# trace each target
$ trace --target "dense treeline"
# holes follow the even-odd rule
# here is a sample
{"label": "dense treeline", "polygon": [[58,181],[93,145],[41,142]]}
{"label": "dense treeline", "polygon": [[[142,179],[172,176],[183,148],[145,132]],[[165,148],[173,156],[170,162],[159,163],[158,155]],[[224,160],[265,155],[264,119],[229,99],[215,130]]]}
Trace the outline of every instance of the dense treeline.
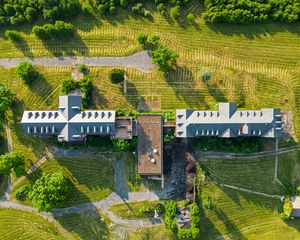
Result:
{"label": "dense treeline", "polygon": [[260,22],[264,21],[268,19],[276,20],[289,23],[294,22],[300,19],[300,0],[205,0],[206,13],[205,11],[204,17],[208,22],[215,23],[223,22],[232,23],[243,23]]}
{"label": "dense treeline", "polygon": [[7,25],[18,25],[27,22],[31,22],[39,16],[47,20],[52,21],[58,20],[73,16],[79,13],[81,7],[78,0],[0,0],[0,26]]}

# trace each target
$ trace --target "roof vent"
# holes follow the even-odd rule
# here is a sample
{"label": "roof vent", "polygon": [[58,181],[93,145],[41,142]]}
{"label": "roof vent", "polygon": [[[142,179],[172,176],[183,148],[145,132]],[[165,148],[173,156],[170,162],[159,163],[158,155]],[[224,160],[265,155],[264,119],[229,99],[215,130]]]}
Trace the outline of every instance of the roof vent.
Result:
{"label": "roof vent", "polygon": [[154,154],[158,154],[158,149],[155,149],[153,150]]}
{"label": "roof vent", "polygon": [[155,163],[156,162],[154,158],[152,158],[151,161],[153,163]]}

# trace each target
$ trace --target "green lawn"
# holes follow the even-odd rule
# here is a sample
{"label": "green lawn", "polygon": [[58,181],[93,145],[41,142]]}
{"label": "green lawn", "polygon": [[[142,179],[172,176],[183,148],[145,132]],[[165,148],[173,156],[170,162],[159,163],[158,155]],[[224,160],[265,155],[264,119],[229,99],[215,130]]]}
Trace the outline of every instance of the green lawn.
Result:
{"label": "green lawn", "polygon": [[148,216],[144,214],[139,212],[139,211],[142,206],[146,206],[155,207],[161,201],[154,201],[150,202],[146,201],[141,201],[139,202],[130,202],[119,204],[112,205],[112,206],[110,209],[114,214],[122,218],[127,219],[148,219]]}
{"label": "green lawn", "polygon": [[245,193],[225,188],[220,188],[214,184],[210,184],[203,191],[211,196],[216,206],[214,211],[206,210],[203,212],[202,223],[202,230],[201,239],[254,239],[264,239],[268,240],[273,239],[298,239],[300,235],[299,219],[286,222],[279,217],[277,212],[280,208],[280,200],[276,200],[252,194]]}
{"label": "green lawn", "polygon": [[[275,163],[275,156],[268,157],[251,158],[213,159],[205,159],[202,163],[209,173],[211,178],[216,182],[235,186],[270,194],[282,194],[284,189],[278,183],[274,181]],[[293,182],[291,183],[298,184],[300,176],[296,169],[299,169],[298,165],[300,164],[299,159],[299,151],[292,151],[294,152],[280,155],[278,161],[278,178],[284,185]]]}
{"label": "green lawn", "polygon": [[[43,172],[48,173],[53,173],[59,171],[63,171],[64,174],[68,179],[71,186],[71,192],[64,205],[66,207],[85,203],[100,200],[108,196],[112,191],[114,187],[114,171],[112,165],[107,155],[103,157],[95,158],[66,158],[52,159],[43,164],[41,168],[29,175],[25,181],[24,181],[13,190],[14,191],[19,187],[24,184],[28,182],[34,182]],[[30,202],[28,201],[24,203],[30,204]]]}
{"label": "green lawn", "polygon": [[98,211],[85,211],[79,214],[70,214],[58,217],[55,217],[55,219],[63,229],[64,229],[68,232],[69,238],[73,239],[90,240],[99,239],[103,240],[108,239],[110,234],[108,229],[107,222],[101,215]]}
{"label": "green lawn", "polygon": [[65,239],[55,226],[54,224],[49,222],[40,216],[33,213],[24,212],[19,210],[7,209],[0,209],[0,239],[7,240],[37,240],[35,239],[44,240],[54,240]]}

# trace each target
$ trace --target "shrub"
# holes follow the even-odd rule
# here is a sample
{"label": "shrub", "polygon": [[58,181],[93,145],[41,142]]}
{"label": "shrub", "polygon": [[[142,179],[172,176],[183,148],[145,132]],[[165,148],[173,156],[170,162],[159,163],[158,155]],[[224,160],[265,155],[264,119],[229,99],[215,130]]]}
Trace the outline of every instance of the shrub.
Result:
{"label": "shrub", "polygon": [[93,14],[94,11],[92,6],[88,4],[83,4],[82,7],[82,12],[87,15],[89,15]]}
{"label": "shrub", "polygon": [[79,87],[81,90],[83,94],[83,100],[82,98],[83,103],[83,107],[85,108],[89,108],[92,101],[92,99],[93,85],[91,79],[87,77],[84,77],[79,83]]}
{"label": "shrub", "polygon": [[18,177],[24,174],[25,172],[25,158],[22,152],[11,152],[0,156],[0,174],[2,174],[8,176],[13,170],[15,174]]}
{"label": "shrub", "polygon": [[78,71],[84,74],[86,74],[88,71],[88,69],[86,65],[82,64],[77,64],[76,67]]}
{"label": "shrub", "polygon": [[146,33],[140,32],[137,36],[137,40],[139,44],[144,45],[146,45],[148,39],[148,35]]}
{"label": "shrub", "polygon": [[286,198],[284,203],[283,206],[283,211],[286,216],[290,216],[291,213],[293,209],[293,207],[292,203],[289,198]]}
{"label": "shrub", "polygon": [[121,69],[112,69],[109,74],[109,78],[111,82],[116,84],[121,82],[124,81],[125,77],[124,78],[125,72],[125,70]]}
{"label": "shrub", "polygon": [[139,209],[139,213],[144,214],[149,214],[154,212],[154,211],[153,207],[152,207],[148,205],[144,205]]}
{"label": "shrub", "polygon": [[22,40],[21,34],[18,31],[14,30],[6,30],[4,36],[5,34],[5,38],[6,36],[11,42],[18,43],[22,42],[23,38]]}
{"label": "shrub", "polygon": [[55,208],[59,208],[62,206],[70,191],[70,187],[67,181],[62,172],[59,172],[51,174],[43,174],[42,177],[37,180],[33,185],[28,195],[29,199],[31,200],[34,207],[39,211],[49,211]]}
{"label": "shrub", "polygon": [[165,213],[165,207],[162,203],[158,203],[155,207],[155,209],[158,214],[162,214]]}
{"label": "shrub", "polygon": [[28,62],[20,62],[16,69],[16,72],[19,78],[21,78],[26,84],[30,84],[31,83],[38,78],[38,72],[37,72],[32,64]]}
{"label": "shrub", "polygon": [[172,7],[170,10],[170,16],[173,20],[177,20],[179,18],[181,9],[180,6],[175,6],[177,7]]}
{"label": "shrub", "polygon": [[116,7],[115,6],[111,6],[109,10],[110,12],[110,14],[115,14],[116,12]]}
{"label": "shrub", "polygon": [[2,118],[4,115],[6,110],[8,110],[8,108],[12,106],[12,105],[15,101],[15,93],[11,91],[11,90],[4,86],[5,85],[0,84],[0,117]]}
{"label": "shrub", "polygon": [[124,8],[128,5],[128,1],[126,0],[120,0],[120,6]]}
{"label": "shrub", "polygon": [[192,13],[189,13],[187,16],[187,20],[190,24],[191,23],[194,21],[195,17]]}
{"label": "shrub", "polygon": [[69,78],[67,79],[65,79],[61,81],[62,91],[62,93],[66,95],[72,91],[73,91],[77,88],[79,87],[77,81],[76,83],[73,79]]}
{"label": "shrub", "polygon": [[206,82],[210,80],[212,76],[212,72],[209,70],[202,70],[200,73],[200,77],[202,81]]}
{"label": "shrub", "polygon": [[157,5],[157,11],[162,15],[166,14],[165,13],[165,5],[162,3],[161,3]]}
{"label": "shrub", "polygon": [[15,196],[17,200],[22,201],[26,200],[28,197],[29,191],[30,193],[31,186],[30,184],[26,184],[20,187],[15,191],[14,196]]}
{"label": "shrub", "polygon": [[144,16],[148,18],[150,18],[152,15],[150,11],[146,10],[144,12]]}
{"label": "shrub", "polygon": [[131,147],[130,141],[126,140],[119,139],[117,140],[112,140],[112,143],[115,150],[120,151],[128,151],[132,148]]}
{"label": "shrub", "polygon": [[173,135],[175,134],[169,133],[167,134],[165,134],[163,140],[164,142],[168,142],[172,140],[172,138],[173,140],[175,136]]}
{"label": "shrub", "polygon": [[142,3],[139,3],[137,4],[132,7],[132,11],[135,13],[140,14],[144,14],[145,9],[143,7]]}
{"label": "shrub", "polygon": [[211,197],[210,198],[207,194],[203,194],[202,200],[202,204],[205,209],[209,210],[213,210],[215,207],[215,205]]}
{"label": "shrub", "polygon": [[148,43],[149,43],[156,46],[160,43],[160,37],[158,35],[154,34],[149,36],[148,37]]}

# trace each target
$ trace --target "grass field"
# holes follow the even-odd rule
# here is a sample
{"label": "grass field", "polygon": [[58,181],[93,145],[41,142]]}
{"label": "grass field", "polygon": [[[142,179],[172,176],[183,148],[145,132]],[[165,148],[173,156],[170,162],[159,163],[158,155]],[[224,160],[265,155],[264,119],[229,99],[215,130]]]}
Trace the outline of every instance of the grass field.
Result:
{"label": "grass field", "polygon": [[[239,25],[206,25],[201,16],[204,7],[198,1],[194,0],[188,7],[197,17],[195,24],[189,25],[185,22],[173,22],[153,11],[153,20],[147,20],[120,10],[113,18],[100,19],[81,16],[71,21],[77,28],[78,36],[70,41],[52,42],[44,44],[30,33],[32,25],[13,28],[23,30],[24,44],[15,46],[3,37],[4,29],[0,29],[0,57],[31,57],[67,55],[102,56],[124,56],[142,50],[135,39],[138,32],[157,33],[161,38],[162,43],[180,54],[177,68],[165,74],[155,69],[148,73],[142,73],[137,70],[128,68],[128,93],[124,96],[121,85],[112,85],[108,79],[109,67],[91,67],[90,72],[95,88],[93,99],[96,107],[106,109],[118,107],[136,109],[142,97],[153,96],[159,100],[161,109],[200,108],[207,108],[220,101],[236,101],[244,108],[279,107],[284,110],[292,110],[296,135],[300,136],[300,31],[299,24],[281,24],[269,22],[263,24]],[[216,212],[204,211],[203,226],[201,239],[300,239],[299,220],[284,222],[276,214],[281,204],[276,200],[226,189],[212,184],[205,190],[213,197],[216,204]],[[14,69],[5,69],[0,67],[0,82],[16,92],[19,101],[8,113],[9,124],[12,128],[13,148],[26,153],[26,166],[28,167],[42,157],[54,141],[29,137],[22,134],[19,123],[24,109],[57,109],[61,80],[71,75],[71,68],[59,67],[48,68],[37,67],[43,77],[28,88],[17,77]],[[66,201],[66,206],[98,200],[108,195],[113,187],[113,171],[107,159],[65,159],[49,160],[42,168],[42,172],[52,172],[62,169],[71,181],[72,185],[71,197]],[[273,194],[281,193],[282,189],[278,184],[273,182],[275,161],[273,157],[248,159],[210,159],[205,164],[214,180],[236,186]],[[60,239],[61,235],[58,230],[45,220],[35,215],[12,210],[0,210],[0,239],[21,239],[23,232],[26,239]],[[99,234],[105,239],[109,237],[109,231],[101,219],[100,213],[88,216],[70,215],[57,220],[69,233],[71,239],[96,239]],[[299,183],[299,154],[296,152],[279,156],[278,178],[282,183],[295,182]],[[173,239],[173,235],[162,227],[156,227],[127,232],[128,239]],[[210,69],[214,75],[207,84],[200,80],[199,73],[203,69]],[[5,150],[6,146],[2,144],[6,134],[0,133],[1,151]],[[34,180],[40,172],[29,176],[29,180]],[[153,4],[148,4],[147,8],[153,9]],[[131,175],[131,165],[126,172]],[[185,19],[186,10],[180,19]]]}
{"label": "grass field", "polygon": [[[34,182],[43,172],[48,173],[53,173],[61,170],[68,179],[71,186],[71,192],[64,205],[66,207],[86,203],[88,202],[100,200],[108,196],[112,191],[114,187],[114,172],[111,161],[106,156],[101,158],[68,158],[52,159],[43,164],[41,168],[35,172],[29,175],[28,178],[19,185],[12,191],[14,191],[19,187],[24,184],[28,182]],[[25,204],[30,204],[30,202],[26,200]]]}
{"label": "grass field", "polygon": [[273,239],[289,239],[287,240],[298,239],[300,236],[299,219],[286,222],[279,217],[277,212],[280,208],[280,201],[269,198],[262,197],[257,195],[240,192],[226,188],[222,189],[215,185],[211,184],[203,190],[212,197],[216,206],[214,211],[206,210],[203,212],[202,223],[202,230],[201,239],[253,239],[264,239],[268,240]]}
{"label": "grass field", "polygon": [[[131,54],[142,49],[135,40],[136,34],[142,30],[148,33],[156,33],[160,35],[163,43],[180,54],[179,63],[177,69],[165,75],[157,70],[147,74],[129,68],[129,87],[127,96],[123,96],[118,86],[110,84],[107,80],[107,68],[94,69],[94,81],[99,89],[98,101],[101,107],[107,108],[118,105],[136,107],[141,96],[147,96],[152,95],[158,98],[162,109],[188,108],[206,108],[219,101],[237,101],[245,108],[274,107],[293,110],[297,134],[299,127],[299,103],[300,85],[299,62],[300,52],[299,37],[300,31],[297,24],[281,24],[269,22],[264,24],[240,25],[206,25],[200,15],[204,7],[196,0],[187,7],[198,16],[194,25],[189,25],[185,22],[172,22],[168,19],[153,12],[153,20],[144,19],[122,10],[112,19],[87,18],[83,16],[71,21],[78,28],[78,37],[69,41],[53,42],[46,45],[29,33],[32,25],[22,27],[27,46],[15,46],[3,38],[0,38],[0,57],[12,57],[29,55],[35,56],[68,55],[72,54],[90,56],[121,56]],[[199,78],[200,69],[210,69],[213,73],[213,78],[207,83],[202,82]],[[45,70],[56,76],[62,72],[61,68]],[[48,100],[50,105],[56,104],[56,100],[52,101],[57,95]],[[32,102],[39,100],[37,96],[33,97],[28,95]],[[153,5],[149,4],[146,8],[153,9]],[[185,18],[186,10],[180,20]],[[4,77],[7,82],[10,78]],[[50,84],[53,80],[49,77]]]}
{"label": "grass field", "polygon": [[[281,185],[274,181],[275,163],[275,156],[271,156],[269,157],[252,158],[212,159],[207,159],[202,162],[203,166],[207,169],[211,177],[215,182],[231,185],[269,194],[281,194],[285,191]],[[278,178],[284,186],[290,183],[299,184],[300,176],[298,172],[300,162],[299,159],[299,151],[295,151],[290,153],[280,155],[278,159]]]}
{"label": "grass field", "polygon": [[63,236],[54,225],[41,217],[33,213],[30,213],[17,210],[7,209],[0,209],[0,239],[7,240],[34,240],[38,239],[43,240],[53,240],[64,239]]}
{"label": "grass field", "polygon": [[144,214],[139,212],[139,211],[142,206],[149,206],[154,207],[159,203],[161,202],[157,201],[150,202],[146,201],[141,201],[139,202],[128,202],[125,204],[126,203],[112,205],[112,206],[110,209],[114,214],[122,218],[127,219],[148,219],[148,216]]}

